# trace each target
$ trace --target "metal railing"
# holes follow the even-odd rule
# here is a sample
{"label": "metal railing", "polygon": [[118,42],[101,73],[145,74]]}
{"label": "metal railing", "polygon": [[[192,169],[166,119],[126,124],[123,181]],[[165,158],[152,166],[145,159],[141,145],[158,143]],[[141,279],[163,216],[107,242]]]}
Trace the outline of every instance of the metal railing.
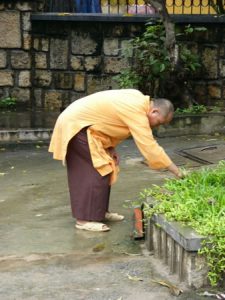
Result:
{"label": "metal railing", "polygon": [[[126,15],[147,15],[156,13],[155,9],[151,6],[145,4],[144,0],[84,0],[86,1],[78,0],[46,0],[46,11],[53,12],[97,13],[102,13],[111,15],[115,14]],[[204,15],[215,14],[220,14],[225,13],[225,0],[166,0],[167,9],[170,14],[187,14],[191,15],[198,14]]]}

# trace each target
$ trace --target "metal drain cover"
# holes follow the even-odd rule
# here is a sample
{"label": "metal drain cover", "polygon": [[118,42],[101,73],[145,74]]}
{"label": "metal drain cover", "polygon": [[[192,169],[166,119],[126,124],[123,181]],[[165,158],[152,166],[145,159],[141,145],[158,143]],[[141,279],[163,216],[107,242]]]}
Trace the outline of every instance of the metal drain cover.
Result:
{"label": "metal drain cover", "polygon": [[212,164],[217,163],[221,160],[225,160],[225,144],[214,144],[216,145],[200,146],[189,148],[174,151],[178,154],[191,160],[196,161],[202,164]]}

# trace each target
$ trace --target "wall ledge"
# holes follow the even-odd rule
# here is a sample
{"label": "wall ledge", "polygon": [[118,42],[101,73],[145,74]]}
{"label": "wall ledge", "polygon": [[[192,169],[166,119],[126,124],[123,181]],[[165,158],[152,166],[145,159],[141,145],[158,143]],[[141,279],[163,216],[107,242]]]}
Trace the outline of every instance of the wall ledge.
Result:
{"label": "wall ledge", "polygon": [[[34,13],[30,16],[32,21],[61,21],[84,22],[108,22],[131,23],[144,23],[149,22],[156,23],[159,18],[158,14],[152,15],[123,15],[111,14],[113,15],[105,14],[94,14],[88,13],[84,14],[78,13],[61,13],[63,12],[58,13],[54,12],[55,13],[49,13]],[[223,15],[220,16],[216,15],[171,15],[172,20],[177,24],[185,24],[189,23],[194,24],[207,24],[205,23],[213,24],[217,24],[225,23],[225,16]]]}

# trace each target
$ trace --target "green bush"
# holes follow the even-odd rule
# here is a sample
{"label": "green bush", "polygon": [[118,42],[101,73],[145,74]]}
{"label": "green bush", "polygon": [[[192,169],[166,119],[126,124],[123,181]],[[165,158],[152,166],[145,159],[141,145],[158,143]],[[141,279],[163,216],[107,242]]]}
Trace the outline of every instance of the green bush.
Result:
{"label": "green bush", "polygon": [[11,109],[15,107],[16,105],[16,98],[10,97],[5,97],[7,98],[0,99],[0,108],[9,109]]}
{"label": "green bush", "polygon": [[142,35],[131,40],[130,45],[124,50],[123,55],[130,60],[130,68],[123,71],[116,78],[121,88],[137,88],[147,94],[157,97],[168,97],[168,85],[175,82],[182,92],[183,94],[183,86],[188,86],[188,82],[190,79],[201,67],[200,60],[193,47],[193,45],[188,46],[188,45],[181,41],[182,36],[186,36],[191,34],[195,31],[205,30],[205,28],[193,28],[189,25],[185,27],[183,32],[176,34],[178,49],[177,47],[178,62],[175,67],[171,62],[169,53],[164,44],[165,40],[165,27],[161,24],[156,25],[147,25],[145,31]]}
{"label": "green bush", "polygon": [[[187,175],[184,179],[178,180],[174,179],[170,179],[162,186],[154,185],[152,188],[146,189],[140,194],[140,199],[144,204],[144,215],[149,219],[153,213],[164,214],[167,220],[171,220],[178,221],[193,228],[199,233],[207,238],[203,243],[199,253],[206,257],[209,268],[208,276],[212,286],[214,286],[221,280],[225,270],[225,161],[223,160],[214,168],[203,168],[202,170],[193,172]],[[155,201],[153,207],[145,200],[147,196],[153,197]]]}

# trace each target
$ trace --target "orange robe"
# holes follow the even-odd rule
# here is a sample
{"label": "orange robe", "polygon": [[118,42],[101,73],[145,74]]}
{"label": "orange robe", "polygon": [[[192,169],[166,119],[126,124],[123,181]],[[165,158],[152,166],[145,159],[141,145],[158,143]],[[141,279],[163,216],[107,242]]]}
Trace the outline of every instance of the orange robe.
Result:
{"label": "orange robe", "polygon": [[150,97],[143,95],[140,91],[132,89],[122,89],[120,90],[109,90],[96,93],[77,100],[71,104],[61,113],[56,122],[53,132],[50,144],[49,151],[54,153],[52,158],[65,161],[68,143],[82,128],[87,127],[88,142],[92,159],[93,165],[102,176],[112,173],[111,179],[111,183],[115,182],[118,169],[106,148],[115,147],[122,141],[132,135],[137,146],[142,154],[145,158],[152,169],[156,169],[167,168],[172,162],[161,146],[159,146],[152,134],[147,115],[150,108]]}

